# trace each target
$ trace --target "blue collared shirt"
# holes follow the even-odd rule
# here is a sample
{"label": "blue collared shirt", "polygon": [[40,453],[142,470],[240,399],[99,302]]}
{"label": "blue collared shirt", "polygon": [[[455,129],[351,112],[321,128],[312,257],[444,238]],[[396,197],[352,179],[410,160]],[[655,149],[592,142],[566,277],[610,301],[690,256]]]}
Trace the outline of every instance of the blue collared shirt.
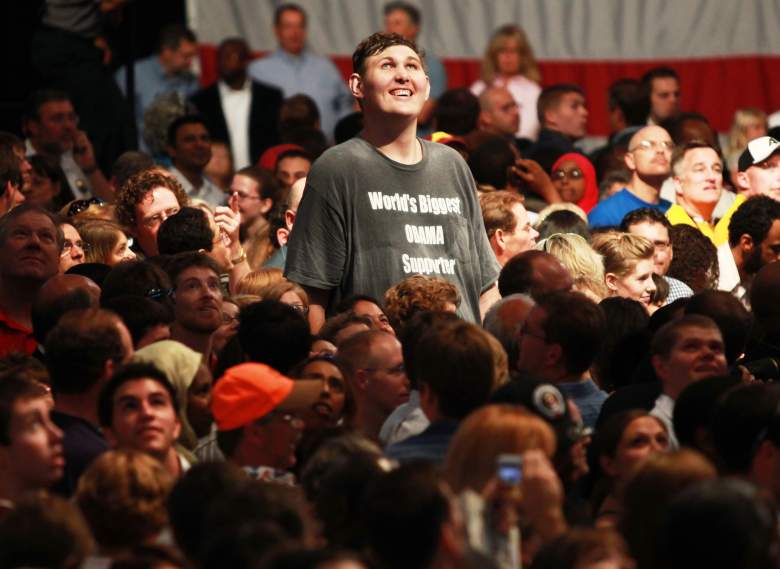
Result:
{"label": "blue collared shirt", "polygon": [[332,141],[334,128],[339,119],[350,113],[352,109],[353,98],[336,66],[328,59],[305,49],[300,55],[290,54],[280,48],[263,58],[254,61],[249,65],[248,72],[253,79],[276,87],[282,90],[285,98],[301,93],[309,96],[315,101],[321,116],[321,127],[327,138]]}

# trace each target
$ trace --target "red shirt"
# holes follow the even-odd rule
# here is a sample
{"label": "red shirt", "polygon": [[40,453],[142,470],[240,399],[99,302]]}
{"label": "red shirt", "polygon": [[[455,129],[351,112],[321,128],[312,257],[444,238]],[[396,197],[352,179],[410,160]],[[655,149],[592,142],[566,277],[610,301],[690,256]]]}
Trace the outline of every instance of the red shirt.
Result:
{"label": "red shirt", "polygon": [[32,329],[26,327],[10,319],[4,312],[0,311],[0,357],[4,356],[12,352],[22,352],[28,355],[33,353],[37,345],[37,343],[33,335]]}

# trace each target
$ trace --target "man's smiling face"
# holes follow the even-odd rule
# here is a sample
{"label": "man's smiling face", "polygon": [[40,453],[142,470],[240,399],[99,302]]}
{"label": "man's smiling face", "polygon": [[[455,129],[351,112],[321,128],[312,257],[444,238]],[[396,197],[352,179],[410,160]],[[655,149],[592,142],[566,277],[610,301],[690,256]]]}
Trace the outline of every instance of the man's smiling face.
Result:
{"label": "man's smiling face", "polygon": [[351,77],[350,84],[353,93],[362,103],[364,112],[376,112],[384,114],[412,117],[417,117],[429,95],[430,86],[422,61],[417,53],[406,45],[394,45],[381,52],[366,59],[362,76],[355,74]]}

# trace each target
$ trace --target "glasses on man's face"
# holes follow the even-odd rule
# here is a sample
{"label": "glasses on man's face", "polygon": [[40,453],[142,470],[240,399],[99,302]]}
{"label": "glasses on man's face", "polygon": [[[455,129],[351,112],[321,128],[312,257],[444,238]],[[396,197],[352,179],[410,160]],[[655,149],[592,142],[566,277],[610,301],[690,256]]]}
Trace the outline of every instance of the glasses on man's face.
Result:
{"label": "glasses on man's face", "polygon": [[146,227],[151,228],[157,227],[164,221],[168,218],[176,214],[180,211],[180,207],[173,207],[165,210],[161,212],[143,219],[142,222]]}
{"label": "glasses on man's face", "polygon": [[90,245],[82,240],[72,241],[68,239],[65,239],[61,253],[61,256],[65,257],[71,253],[74,247],[81,249],[85,253],[90,250]]}
{"label": "glasses on man's face", "polygon": [[562,180],[567,178],[571,180],[578,180],[583,178],[583,172],[579,168],[575,168],[568,171],[561,169],[557,170],[552,173],[552,179]]}
{"label": "glasses on man's face", "polygon": [[397,376],[405,374],[405,367],[403,363],[394,366],[389,368],[363,368],[364,371],[375,372],[380,371],[392,376]]}
{"label": "glasses on man's face", "polygon": [[67,217],[72,217],[88,209],[91,205],[100,206],[104,206],[105,202],[98,198],[93,198],[77,200],[73,201],[70,205],[67,211]]}
{"label": "glasses on man's face", "polygon": [[242,191],[235,191],[234,193],[236,194],[239,200],[261,200],[260,196],[254,196]]}
{"label": "glasses on man's face", "polygon": [[309,311],[309,307],[302,304],[291,304],[290,307],[304,317],[308,316]]}
{"label": "glasses on man's face", "polygon": [[650,150],[655,151],[659,150],[664,151],[670,151],[673,147],[673,141],[668,141],[642,140],[636,144],[633,148],[629,149],[629,153],[638,150]]}

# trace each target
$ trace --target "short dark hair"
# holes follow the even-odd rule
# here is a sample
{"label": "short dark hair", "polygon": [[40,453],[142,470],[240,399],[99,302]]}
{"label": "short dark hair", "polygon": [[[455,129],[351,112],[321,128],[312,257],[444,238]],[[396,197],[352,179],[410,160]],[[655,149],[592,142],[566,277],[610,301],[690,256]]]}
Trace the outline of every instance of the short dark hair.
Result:
{"label": "short dark hair", "polygon": [[26,121],[38,121],[40,108],[46,103],[53,102],[67,101],[72,102],[70,95],[65,91],[54,89],[42,89],[33,92],[26,100],[23,112],[23,119]]}
{"label": "short dark hair", "polygon": [[427,384],[436,397],[439,411],[443,416],[452,419],[461,419],[478,407],[486,403],[495,383],[495,372],[493,352],[486,332],[474,324],[460,320],[453,322],[443,322],[420,337],[416,350],[422,354],[436,354],[435,357],[416,358],[415,371],[416,379],[420,386]]}
{"label": "short dark hair", "polygon": [[42,398],[47,396],[46,388],[41,384],[31,381],[24,376],[22,372],[12,372],[0,375],[0,445],[7,446],[11,444],[10,433],[10,425],[13,413],[13,406],[18,400]]}
{"label": "short dark hair", "polygon": [[76,310],[65,313],[48,335],[45,342],[46,362],[53,391],[56,393],[79,394],[85,393],[99,381],[105,370],[107,360],[119,364],[127,355],[124,350],[118,325],[122,322],[115,314],[106,310],[93,308],[85,310]]}
{"label": "short dark hair", "polygon": [[627,78],[622,78],[612,83],[609,88],[608,93],[608,108],[611,110],[618,108],[622,112],[626,122],[626,126],[645,126],[650,109],[650,101],[647,93],[638,80]]}
{"label": "short dark hair", "polygon": [[401,342],[403,359],[408,380],[412,389],[419,389],[419,383],[417,377],[417,363],[418,357],[429,357],[429,354],[422,353],[418,348],[419,339],[428,332],[437,328],[440,324],[458,321],[459,319],[453,312],[422,311],[414,314],[404,325],[400,331],[399,338]]}
{"label": "short dark hair", "polygon": [[209,252],[213,249],[214,234],[206,214],[202,209],[190,207],[183,207],[180,211],[166,219],[160,226],[157,236],[158,249],[160,254],[169,255],[174,255],[178,253],[203,250]]}
{"label": "short dark hair", "polygon": [[155,326],[169,324],[172,320],[171,312],[164,305],[149,298],[127,295],[113,297],[103,302],[103,307],[116,313],[122,320],[130,333],[134,346],[138,346],[139,342],[147,332]]}
{"label": "short dark hair", "polygon": [[564,365],[569,373],[579,375],[586,371],[591,365],[599,352],[606,329],[606,318],[600,306],[581,293],[573,292],[555,292],[545,295],[538,300],[537,305],[546,315],[543,326],[546,342],[560,344],[563,355]]}
{"label": "short dark hair", "polygon": [[218,278],[223,271],[216,261],[206,254],[198,252],[189,251],[176,254],[166,262],[165,268],[169,276],[172,287],[175,290],[177,286],[177,281],[182,272],[192,267],[204,268],[213,271]]}
{"label": "short dark hair", "polygon": [[258,184],[258,193],[261,199],[271,199],[275,205],[281,200],[282,190],[279,183],[273,173],[266,169],[258,166],[248,166],[235,172],[235,175],[247,176]]}
{"label": "short dark hair", "polygon": [[121,263],[114,266],[104,280],[102,285],[101,302],[105,303],[114,297],[128,295],[152,298],[153,291],[160,291],[155,297],[164,302],[168,300],[167,291],[171,290],[171,282],[166,272],[156,264],[148,260],[138,260]]}
{"label": "short dark hair", "polygon": [[280,24],[282,14],[287,11],[294,11],[300,13],[303,17],[305,26],[307,22],[307,15],[305,11],[299,4],[287,2],[279,5],[276,9],[274,13],[274,25],[277,26]]}
{"label": "short dark hair", "polygon": [[673,348],[679,341],[683,330],[687,328],[702,328],[720,330],[714,320],[706,316],[695,314],[686,314],[686,315],[666,323],[655,332],[651,341],[649,353],[653,356],[657,355],[663,358],[668,358]]}
{"label": "short dark hair", "polygon": [[670,164],[672,175],[678,175],[678,169],[680,164],[684,159],[688,152],[695,149],[707,148],[713,150],[723,162],[719,149],[704,141],[698,140],[691,140],[675,147],[672,153]]}
{"label": "short dark hair", "polygon": [[778,423],[778,407],[780,403],[780,387],[775,384],[754,383],[745,385],[739,385],[722,396],[714,412],[709,426],[716,453],[722,469],[729,474],[744,474],[749,473],[752,461],[760,445],[766,437],[780,448],[777,429],[771,429],[772,423]]}
{"label": "short dark hair", "polygon": [[315,128],[317,123],[320,119],[320,112],[314,99],[309,96],[302,93],[298,93],[284,99],[279,112],[279,127],[280,131],[284,131],[299,127]]}
{"label": "short dark hair", "polygon": [[151,363],[132,362],[118,368],[111,378],[101,390],[98,401],[98,416],[101,428],[110,428],[113,423],[113,413],[114,397],[119,388],[129,382],[144,379],[150,379],[161,385],[168,394],[174,411],[178,414],[179,410],[175,389],[164,372]]}
{"label": "short dark hair", "polygon": [[304,150],[296,149],[293,148],[280,153],[277,158],[275,168],[277,171],[282,160],[289,158],[299,158],[307,160],[311,163],[313,162],[311,155]]}
{"label": "short dark hair", "polygon": [[673,68],[665,66],[658,66],[647,71],[640,79],[641,84],[648,88],[648,93],[653,80],[660,78],[673,78],[679,81],[679,75]]}
{"label": "short dark hair", "polygon": [[61,251],[64,244],[64,235],[61,226],[63,222],[58,216],[41,206],[29,203],[24,203],[12,209],[0,217],[0,246],[4,246],[7,236],[10,223],[23,215],[33,213],[45,216],[51,221],[55,228],[55,233],[58,249]]}
{"label": "short dark hair", "polygon": [[241,310],[238,336],[240,345],[251,361],[264,363],[284,374],[288,373],[293,366],[307,357],[311,344],[311,336],[308,322],[295,310],[290,306],[273,300],[265,300],[248,305]]}
{"label": "short dark hair", "polygon": [[582,217],[573,211],[562,209],[550,213],[538,224],[536,228],[539,234],[538,241],[545,239],[555,234],[567,233],[582,236],[586,241],[590,241],[590,233],[587,222],[582,219]]}
{"label": "short dark hair", "polygon": [[192,43],[196,43],[197,39],[193,31],[182,24],[176,23],[165,26],[161,29],[158,36],[158,50],[166,49],[177,50],[183,40]]}
{"label": "short dark hair", "polygon": [[724,393],[737,386],[741,385],[740,379],[733,376],[720,376],[708,377],[690,384],[682,391],[676,400],[673,413],[673,425],[675,434],[681,446],[686,446],[708,454],[712,454],[712,449],[702,448],[699,434],[703,431],[708,429],[715,409]]}
{"label": "short dark hair", "polygon": [[632,211],[626,214],[623,218],[620,225],[620,230],[628,233],[631,226],[642,223],[655,223],[663,225],[667,230],[671,228],[671,224],[665,214],[660,210],[656,208],[643,207]]}
{"label": "short dark hair", "polygon": [[376,32],[359,43],[352,55],[353,72],[362,75],[365,70],[365,61],[370,57],[378,54],[395,45],[401,45],[411,48],[419,57],[425,67],[425,58],[424,51],[418,47],[414,41],[406,39],[398,34],[383,32]]}
{"label": "short dark hair", "polygon": [[546,112],[555,108],[560,104],[562,97],[570,93],[577,93],[585,97],[585,92],[581,87],[575,84],[567,83],[560,83],[545,87],[541,92],[537,101],[537,114],[540,124],[544,126],[546,122],[545,118]]}
{"label": "short dark hair", "polygon": [[468,88],[454,88],[446,91],[439,97],[433,115],[437,130],[456,136],[462,136],[474,131],[477,127],[480,110],[479,100]]}
{"label": "short dark hair", "polygon": [[171,147],[175,147],[178,131],[183,126],[191,124],[200,124],[210,133],[207,122],[201,115],[193,114],[187,114],[174,119],[170,124],[167,130],[167,144]]}
{"label": "short dark hair", "polygon": [[208,511],[219,498],[227,492],[233,491],[245,482],[246,477],[242,470],[233,463],[225,461],[203,462],[193,465],[175,485],[168,497],[167,504],[171,527],[177,544],[190,560],[194,561],[200,548],[206,538],[202,527]]}
{"label": "short dark hair", "polygon": [[739,357],[744,351],[751,332],[752,324],[751,314],[736,297],[727,291],[717,290],[710,290],[701,292],[691,297],[685,308],[685,314],[698,314],[709,317],[716,323],[722,334],[725,346],[725,356],[729,365],[734,364]]}
{"label": "short dark hair", "polygon": [[412,23],[416,26],[420,26],[421,22],[421,12],[417,7],[407,2],[397,0],[387,3],[384,7],[383,15],[387,16],[393,12],[398,11],[403,11],[409,18]]}
{"label": "short dark hair", "polygon": [[516,156],[511,147],[511,142],[501,137],[492,137],[480,144],[470,153],[468,161],[469,168],[477,184],[491,186],[497,190],[503,190],[507,187],[508,177],[508,169],[515,164]]}
{"label": "short dark hair", "polygon": [[50,300],[37,295],[32,307],[31,315],[32,319],[33,334],[37,342],[41,345],[45,344],[49,332],[53,329],[64,314],[72,310],[81,310],[93,308],[93,299],[85,289],[77,288]]}
{"label": "short dark hair", "polygon": [[126,151],[117,158],[112,166],[111,173],[111,177],[115,179],[116,187],[120,188],[135,174],[154,167],[155,163],[153,159],[149,154],[139,151]]}
{"label": "short dark hair", "polygon": [[780,202],[763,195],[748,198],[733,214],[729,224],[729,246],[736,247],[739,243],[741,236],[746,234],[750,236],[755,247],[759,246],[766,238],[774,222],[780,219]]}
{"label": "short dark hair", "polygon": [[378,560],[380,567],[403,567],[407,569],[423,569],[431,564],[438,547],[442,528],[450,517],[450,505],[433,464],[406,464],[382,476],[369,486],[363,504],[363,512],[361,516],[370,550]]}

